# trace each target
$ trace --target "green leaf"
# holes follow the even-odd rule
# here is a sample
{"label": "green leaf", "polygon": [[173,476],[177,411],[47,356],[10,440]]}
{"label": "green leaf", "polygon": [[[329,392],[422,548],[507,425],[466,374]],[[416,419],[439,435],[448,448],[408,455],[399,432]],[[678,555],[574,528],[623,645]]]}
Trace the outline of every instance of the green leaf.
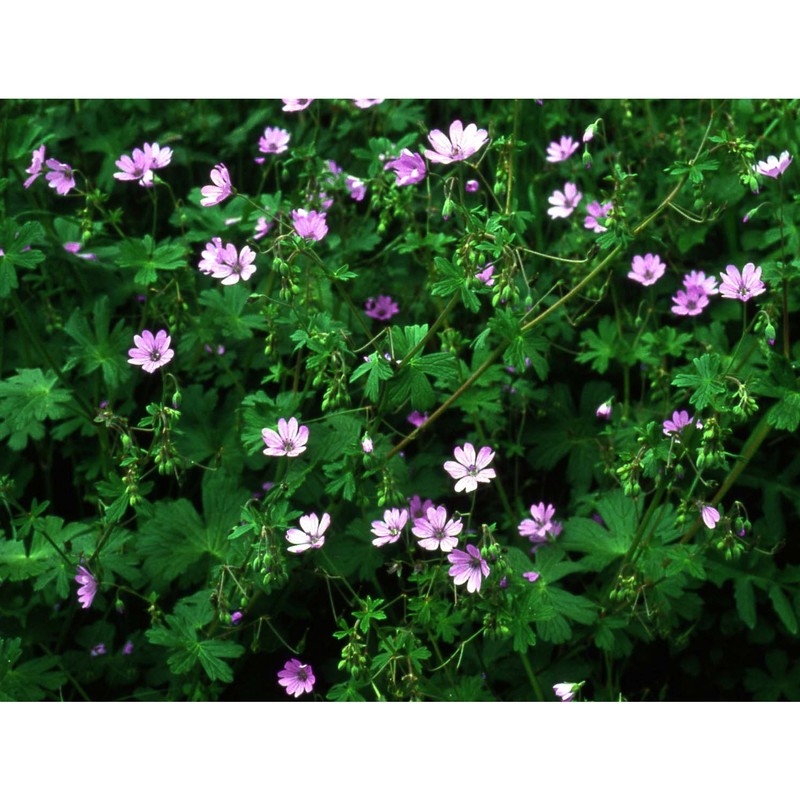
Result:
{"label": "green leaf", "polygon": [[230,666],[221,659],[237,658],[245,652],[245,648],[237,643],[221,640],[208,640],[196,643],[196,656],[210,680],[228,683],[233,681],[233,672]]}
{"label": "green leaf", "polygon": [[15,268],[32,269],[46,258],[40,250],[23,250],[44,241],[44,232],[42,226],[37,222],[27,222],[18,229],[15,220],[8,220],[0,231],[0,248],[4,251],[4,255],[0,257],[0,298],[8,296],[12,290],[18,287],[18,281]]}
{"label": "green leaf", "polygon": [[250,295],[250,290],[240,283],[235,285],[205,290],[200,294],[199,304],[207,309],[202,315],[202,323],[208,330],[212,330],[221,337],[242,341],[252,338],[255,331],[265,331],[268,325],[259,313],[245,313],[245,308]]}
{"label": "green leaf", "polygon": [[48,693],[57,689],[67,681],[66,675],[57,669],[60,662],[56,656],[47,656],[18,663],[22,657],[21,638],[7,639],[0,638],[0,702],[19,701],[26,702],[39,701],[48,697]]}
{"label": "green leaf", "polygon": [[713,404],[718,397],[725,392],[724,384],[720,376],[720,356],[716,354],[706,354],[693,360],[695,373],[678,373],[672,381],[673,386],[693,388],[695,390],[689,400],[699,412],[706,407]]}
{"label": "green leaf", "polygon": [[613,319],[607,316],[600,320],[597,334],[593,331],[584,331],[581,335],[581,340],[586,350],[576,357],[577,363],[590,363],[593,369],[601,374],[606,373],[610,361],[618,350],[618,331]]}
{"label": "green leaf", "polygon": [[366,398],[374,402],[378,399],[380,388],[380,382],[387,380],[392,377],[393,373],[392,367],[382,355],[377,352],[370,356],[368,361],[364,362],[355,369],[351,375],[349,381],[351,383],[366,373],[367,377],[364,393]]}
{"label": "green leaf", "polygon": [[767,413],[767,422],[777,429],[792,432],[796,430],[800,424],[800,392],[792,391],[786,391],[781,398],[775,405],[771,407]]}
{"label": "green leaf", "polygon": [[736,578],[734,584],[734,592],[736,607],[741,619],[751,630],[755,628],[757,619],[756,614],[756,606],[754,589],[751,581],[748,577]]}
{"label": "green leaf", "polygon": [[158,271],[172,271],[187,266],[187,250],[182,243],[166,241],[156,247],[151,236],[147,235],[140,240],[125,240],[119,246],[118,262],[121,267],[138,270],[134,278],[136,284],[146,286],[157,281]]}
{"label": "green leaf", "polygon": [[787,629],[793,635],[797,635],[798,629],[797,619],[790,603],[780,586],[774,584],[768,593],[774,609],[776,613]]}

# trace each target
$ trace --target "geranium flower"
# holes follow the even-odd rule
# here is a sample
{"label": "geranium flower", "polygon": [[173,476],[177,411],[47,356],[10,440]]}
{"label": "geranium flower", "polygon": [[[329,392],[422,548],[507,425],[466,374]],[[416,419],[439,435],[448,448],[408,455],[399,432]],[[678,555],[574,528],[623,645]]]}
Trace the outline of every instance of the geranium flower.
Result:
{"label": "geranium flower", "polygon": [[720,518],[720,514],[718,510],[712,506],[708,505],[703,505],[701,511],[701,515],[703,522],[708,529],[714,529]]}
{"label": "geranium flower", "polygon": [[[260,138],[258,143],[260,152],[270,154],[279,154],[287,151],[290,139],[290,135],[286,130],[278,128],[266,127],[263,134]],[[256,159],[260,164],[264,159]]]}
{"label": "geranium flower", "polygon": [[29,168],[25,170],[30,176],[23,184],[24,188],[28,189],[39,176],[40,176],[45,158],[45,145],[41,145],[38,149],[32,152],[32,162]]}
{"label": "geranium flower", "polygon": [[426,422],[428,418],[428,414],[415,410],[410,413],[407,418],[407,421],[416,427],[420,427]]}
{"label": "geranium flower", "polygon": [[380,547],[386,544],[395,542],[400,538],[403,529],[407,523],[409,518],[408,510],[393,508],[384,513],[384,521],[373,521],[371,531],[374,537],[372,544],[375,546]]}
{"label": "geranium flower", "polygon": [[691,424],[694,420],[684,409],[673,413],[671,420],[664,421],[663,426],[663,431],[664,435],[669,436],[680,433],[683,429]]}
{"label": "geranium flower", "polygon": [[678,290],[676,295],[671,298],[675,304],[671,310],[677,315],[695,316],[700,314],[709,303],[708,297],[701,287],[693,286],[685,290]]}
{"label": "geranium flower", "polygon": [[127,640],[125,644],[122,649],[122,654],[127,656],[132,654],[134,649],[134,645],[131,640]]}
{"label": "geranium flower", "polygon": [[495,281],[493,277],[494,265],[490,263],[481,271],[475,274],[475,277],[489,287],[493,286]]}
{"label": "geranium flower", "polygon": [[324,533],[329,527],[331,520],[330,516],[326,511],[319,520],[315,513],[301,516],[299,522],[301,529],[293,528],[286,531],[286,538],[291,544],[287,551],[295,553],[301,553],[309,549],[319,549],[324,545],[325,541]]}
{"label": "geranium flower", "polygon": [[105,655],[107,651],[105,644],[101,642],[96,645],[92,648],[90,652],[90,656],[94,657],[101,656]]}
{"label": "geranium flower", "polygon": [[239,253],[233,244],[222,245],[220,238],[216,237],[206,246],[207,248],[202,254],[202,259],[198,266],[201,271],[220,281],[224,285],[235,285],[239,280],[246,281],[257,271],[254,262],[256,254],[249,246],[244,246]]}
{"label": "geranium flower", "polygon": [[153,182],[153,174],[151,169],[152,161],[152,157],[147,155],[140,148],[135,148],[131,156],[123,155],[115,162],[121,171],[113,174],[114,178],[121,181],[138,181],[141,186],[152,186]]}
{"label": "geranium flower", "polygon": [[64,250],[80,258],[87,260],[96,260],[97,258],[96,254],[86,253],[81,253],[82,247],[81,243],[77,242],[67,242],[62,245]]}
{"label": "geranium flower", "polygon": [[557,190],[548,198],[548,202],[554,207],[548,209],[547,214],[553,218],[567,218],[572,214],[583,196],[578,190],[576,184],[568,182],[565,184],[563,192]]}
{"label": "geranium flower", "polygon": [[141,335],[134,335],[135,348],[131,348],[128,352],[129,358],[128,363],[142,367],[145,371],[152,373],[172,360],[175,351],[170,348],[171,337],[167,335],[166,330],[159,330],[155,336],[148,330],[143,330]]}
{"label": "geranium flower", "polygon": [[754,170],[760,175],[777,179],[786,170],[793,160],[788,151],[783,151],[779,158],[771,154],[766,161],[759,161]]}
{"label": "geranium flower", "polygon": [[729,299],[737,299],[745,302],[751,298],[766,292],[766,287],[761,278],[762,267],[756,267],[752,262],[745,265],[741,273],[735,265],[727,265],[725,273],[719,273],[722,280],[719,290],[722,297]]}
{"label": "geranium flower", "polygon": [[202,187],[201,192],[204,198],[200,201],[202,206],[209,207],[218,204],[222,202],[233,193],[233,189],[228,169],[224,164],[218,164],[210,171],[210,178],[213,185],[207,185]]}
{"label": "geranium flower", "polygon": [[472,179],[474,180],[469,180],[465,182],[465,191],[469,193],[476,193],[479,189],[479,181]]}
{"label": "geranium flower", "polygon": [[467,441],[463,448],[456,446],[454,450],[455,461],[448,461],[444,463],[444,468],[452,478],[457,480],[454,488],[456,492],[464,491],[468,493],[476,490],[479,483],[488,483],[497,476],[493,468],[486,468],[496,454],[489,446],[482,447],[477,454],[472,444]]}
{"label": "geranium flower", "polygon": [[77,591],[78,600],[83,609],[87,609],[91,607],[97,591],[98,586],[96,579],[86,567],[79,565],[76,570],[75,581],[80,585]]}
{"label": "geranium flower", "polygon": [[457,536],[463,530],[463,524],[459,521],[447,518],[447,509],[443,506],[427,509],[426,517],[416,519],[411,531],[419,540],[419,545],[427,550],[441,549],[442,552],[451,552],[458,542]]}
{"label": "geranium flower", "polygon": [[579,688],[579,686],[573,683],[561,683],[553,685],[553,689],[556,695],[560,698],[562,702],[567,702],[572,701]]}
{"label": "geranium flower", "polygon": [[701,289],[706,295],[715,295],[719,293],[717,286],[717,279],[713,276],[706,277],[704,271],[695,271],[693,270],[684,277],[683,284],[686,289],[694,287]]}
{"label": "geranium flower", "polygon": [[596,410],[596,416],[601,419],[608,421],[612,415],[612,407],[611,402],[608,401],[601,404]]}
{"label": "geranium flower", "polygon": [[470,123],[464,128],[461,120],[454,120],[449,128],[450,138],[436,128],[429,133],[428,138],[434,150],[425,150],[425,157],[430,161],[436,163],[447,164],[466,159],[479,150],[488,140],[488,134],[486,130],[477,128],[476,123]]}
{"label": "geranium flower", "polygon": [[269,231],[271,227],[271,222],[265,217],[259,217],[257,220],[253,237],[254,240],[259,240],[265,236]]}
{"label": "geranium flower", "polygon": [[523,572],[522,576],[532,583],[537,581],[540,577],[540,573],[533,571]]}
{"label": "geranium flower", "polygon": [[143,149],[145,155],[150,157],[151,161],[151,169],[160,169],[170,164],[173,152],[170,147],[162,147],[157,143],[150,144],[144,142]]}
{"label": "geranium flower", "polygon": [[326,222],[326,215],[324,212],[310,211],[303,209],[292,210],[293,225],[297,234],[305,239],[319,241],[327,235],[328,229]]}
{"label": "geranium flower", "polygon": [[567,160],[579,147],[579,142],[573,142],[572,137],[568,136],[562,136],[559,142],[552,141],[547,149],[547,154],[546,161],[552,163],[556,163]]}
{"label": "geranium flower", "polygon": [[546,541],[548,537],[555,538],[561,533],[562,525],[553,520],[555,509],[553,505],[549,504],[545,507],[545,503],[541,502],[530,507],[531,519],[524,519],[518,527],[520,535],[528,538],[531,543],[538,544]]}
{"label": "geranium flower", "polygon": [[409,185],[418,183],[424,180],[426,175],[426,167],[422,156],[417,153],[413,153],[407,148],[402,150],[401,154],[398,158],[388,162],[384,165],[384,170],[393,169],[397,176],[396,185],[401,186]]}
{"label": "geranium flower", "polygon": [[366,109],[373,106],[384,102],[384,99],[354,99],[354,103],[358,108],[362,109]]}
{"label": "geranium flower", "polygon": [[315,678],[311,666],[306,664],[301,663],[298,659],[292,658],[286,662],[283,669],[278,672],[278,683],[286,689],[287,694],[297,697],[306,692],[311,693],[315,682]]}
{"label": "geranium flower", "polygon": [[366,192],[366,186],[363,181],[353,176],[348,176],[346,179],[346,185],[352,199],[358,202],[364,199]]}
{"label": "geranium flower", "polygon": [[298,112],[306,109],[313,101],[313,99],[283,99],[284,106],[281,108],[285,112]]}
{"label": "geranium flower", "polygon": [[396,302],[394,302],[390,296],[385,296],[379,295],[377,299],[370,297],[365,303],[365,314],[372,318],[380,320],[388,320],[399,312],[399,308]]}
{"label": "geranium flower", "polygon": [[305,452],[310,430],[304,425],[300,426],[296,417],[291,417],[288,422],[283,418],[279,419],[277,432],[271,429],[265,428],[261,431],[263,441],[267,446],[263,453],[268,456],[281,457],[279,456],[295,457]]}
{"label": "geranium flower", "polygon": [[586,209],[587,215],[584,222],[584,227],[597,233],[605,232],[608,229],[598,221],[602,218],[605,219],[613,207],[613,202],[608,202],[601,205],[597,200],[588,205]]}
{"label": "geranium flower", "polygon": [[45,177],[50,187],[55,189],[58,194],[63,195],[67,195],[71,189],[76,186],[72,168],[67,164],[60,162],[55,159],[47,159],[46,165],[51,171],[46,173]]}
{"label": "geranium flower", "polygon": [[428,509],[433,508],[434,507],[433,500],[427,499],[423,502],[419,495],[415,495],[409,499],[409,513],[412,520],[416,520],[420,518],[426,519]]}
{"label": "geranium flower", "polygon": [[368,436],[365,435],[361,442],[362,451],[366,454],[369,454],[373,452],[374,446],[373,440]]}
{"label": "geranium flower", "polygon": [[467,583],[468,592],[472,593],[479,591],[483,577],[488,577],[490,571],[487,561],[482,558],[480,551],[477,547],[471,544],[466,544],[466,551],[454,550],[448,554],[447,559],[452,565],[447,573],[454,578],[454,585],[461,585]]}
{"label": "geranium flower", "polygon": [[632,262],[632,270],[627,274],[629,278],[640,283],[645,286],[649,286],[655,284],[664,274],[666,266],[660,259],[658,255],[647,253],[644,257],[637,255],[634,256]]}

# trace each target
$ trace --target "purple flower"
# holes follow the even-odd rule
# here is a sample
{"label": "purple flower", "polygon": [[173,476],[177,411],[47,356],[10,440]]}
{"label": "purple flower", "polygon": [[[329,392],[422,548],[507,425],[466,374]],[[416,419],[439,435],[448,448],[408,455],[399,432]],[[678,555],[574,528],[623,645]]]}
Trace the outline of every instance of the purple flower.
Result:
{"label": "purple flower", "polygon": [[415,410],[407,416],[407,421],[416,427],[422,426],[428,419],[428,415],[424,413]]}
{"label": "purple flower", "polygon": [[278,672],[278,683],[286,689],[287,694],[292,695],[296,698],[305,692],[311,693],[315,682],[315,678],[311,665],[303,664],[296,658],[292,658],[286,662],[283,669]]}
{"label": "purple flower", "polygon": [[166,330],[159,330],[155,336],[148,330],[143,330],[141,335],[134,335],[134,342],[136,346],[128,351],[129,358],[128,363],[142,367],[145,371],[152,373],[172,360],[175,351],[170,348],[171,337],[167,335]]}
{"label": "purple flower", "polygon": [[548,209],[547,213],[553,218],[567,218],[572,214],[583,196],[577,189],[576,184],[568,182],[565,184],[563,192],[556,190],[548,200],[552,207]]}
{"label": "purple flower", "polygon": [[541,502],[530,507],[531,519],[524,519],[518,527],[520,535],[527,537],[532,544],[540,544],[550,538],[554,538],[561,533],[562,525],[552,519],[556,511],[553,505],[549,504],[545,507],[545,503]]}
{"label": "purple flower", "polygon": [[447,518],[447,509],[443,506],[427,509],[426,517],[416,519],[411,531],[419,540],[419,545],[427,550],[441,549],[442,552],[451,552],[458,542],[457,536],[463,530],[463,524],[459,521]]}
{"label": "purple flower", "polygon": [[306,109],[314,99],[281,99],[284,104],[282,108],[283,112],[298,112]]}
{"label": "purple flower", "polygon": [[474,491],[478,488],[478,483],[489,483],[491,479],[495,478],[496,474],[494,468],[486,468],[495,456],[495,452],[488,446],[482,447],[477,454],[472,444],[467,441],[463,448],[456,446],[454,450],[455,461],[446,461],[443,468],[452,478],[457,480],[454,488],[456,492],[464,491],[468,493]]}
{"label": "purple flower", "polygon": [[366,186],[363,181],[353,176],[348,176],[346,179],[346,185],[352,199],[358,202],[362,201],[366,194]]}
{"label": "purple flower", "polygon": [[596,410],[596,415],[597,417],[606,421],[610,420],[612,413],[612,408],[611,401],[606,401],[599,406]]}
{"label": "purple flower", "polygon": [[161,148],[158,143],[148,144],[150,143],[144,143],[143,148],[145,155],[150,157],[151,161],[151,169],[160,169],[170,164],[173,153],[172,149],[168,147]]}
{"label": "purple flower", "polygon": [[488,287],[494,286],[494,278],[492,277],[494,270],[494,265],[490,263],[480,272],[476,273],[475,277],[482,282]]}
{"label": "purple flower", "polygon": [[153,163],[153,159],[151,154],[147,154],[139,148],[135,148],[132,153],[132,157],[127,155],[123,155],[115,162],[121,171],[114,173],[113,177],[118,180],[123,181],[138,181],[139,185],[148,187],[153,185],[153,173],[151,168]]}
{"label": "purple flower", "polygon": [[240,611],[236,611],[231,614],[230,625],[236,626],[240,623],[243,618],[243,613]]}
{"label": "purple flower", "polygon": [[704,272],[693,270],[684,277],[683,284],[686,289],[697,288],[701,289],[706,295],[715,295],[719,293],[717,286],[717,279],[713,276],[706,277]]}
{"label": "purple flower", "polygon": [[82,245],[78,242],[67,242],[62,245],[64,250],[80,258],[88,260],[96,260],[97,258],[96,254],[86,253],[81,253]]}
{"label": "purple flower", "polygon": [[210,173],[210,178],[213,185],[207,185],[202,187],[201,192],[204,198],[200,201],[202,206],[209,207],[221,203],[233,193],[233,189],[228,169],[225,165],[220,163],[213,168]]}
{"label": "purple flower", "polygon": [[561,683],[553,685],[553,689],[556,695],[560,698],[562,702],[567,702],[572,701],[577,691],[576,685],[572,683]]}
{"label": "purple flower", "polygon": [[695,316],[700,314],[709,303],[707,294],[700,287],[694,286],[685,290],[678,290],[676,295],[671,298],[675,304],[671,310],[677,315]]}
{"label": "purple flower", "polygon": [[290,139],[290,135],[286,130],[278,128],[266,127],[262,137],[260,137],[258,145],[260,152],[270,154],[279,154],[287,151]]}
{"label": "purple flower", "polygon": [[271,429],[265,428],[261,431],[262,438],[267,448],[263,451],[264,455],[277,457],[282,456],[295,457],[305,452],[310,430],[305,425],[299,426],[298,421],[295,417],[291,417],[288,422],[283,417],[278,422],[278,433]]}
{"label": "purple flower", "polygon": [[427,510],[434,507],[433,500],[427,499],[423,502],[419,495],[415,495],[409,499],[409,513],[412,520],[423,519],[427,518]]}
{"label": "purple flower", "polygon": [[265,236],[269,231],[271,227],[271,222],[265,217],[258,217],[253,236],[253,240],[259,240]]}
{"label": "purple flower", "polygon": [[586,207],[587,214],[584,223],[584,227],[597,233],[605,232],[607,229],[604,225],[600,224],[599,219],[605,219],[613,207],[613,203],[608,202],[601,205],[598,201],[594,201]]}
{"label": "purple flower", "polygon": [[384,513],[384,521],[373,521],[371,531],[374,537],[372,544],[377,547],[396,542],[400,538],[403,529],[407,523],[409,518],[408,510],[393,508]]}
{"label": "purple flower", "polygon": [[394,170],[397,176],[396,185],[401,186],[409,185],[418,183],[424,180],[426,175],[426,167],[422,156],[417,153],[413,153],[408,149],[403,149],[400,156],[396,159],[388,162],[384,165],[384,170],[390,169]]}
{"label": "purple flower", "polygon": [[712,506],[708,505],[703,505],[701,511],[701,515],[703,522],[708,529],[714,529],[720,518],[720,512]]}
{"label": "purple flower", "polygon": [[25,170],[30,176],[23,184],[25,189],[28,189],[39,176],[40,176],[45,158],[45,145],[41,145],[38,149],[32,152],[32,162],[29,168]]}
{"label": "purple flower", "polygon": [[362,109],[366,109],[375,105],[382,103],[385,99],[354,99],[354,103],[358,108]]}
{"label": "purple flower", "polygon": [[745,264],[741,273],[735,265],[727,265],[725,273],[719,273],[722,280],[719,290],[722,297],[729,299],[737,299],[745,302],[751,298],[766,292],[766,286],[761,280],[761,274],[762,270],[760,266],[756,267],[752,262]]}
{"label": "purple flower", "polygon": [[67,195],[71,189],[75,187],[75,181],[72,168],[67,164],[60,162],[55,159],[47,159],[46,165],[51,171],[46,173],[45,177],[50,187],[55,189],[58,194],[63,195]]}
{"label": "purple flower", "polygon": [[535,582],[540,578],[540,573],[533,571],[523,572],[523,577],[527,579],[531,583]]}
{"label": "purple flower", "polygon": [[105,644],[101,642],[96,645],[92,648],[90,652],[90,656],[94,657],[101,656],[106,654],[106,648]]}
{"label": "purple flower", "polygon": [[664,421],[663,426],[663,431],[664,435],[669,436],[680,433],[683,429],[691,424],[694,420],[684,409],[673,413],[671,420]]}
{"label": "purple flower", "polygon": [[488,134],[486,130],[477,128],[476,123],[470,123],[465,128],[460,120],[454,120],[449,128],[450,138],[436,128],[429,133],[428,138],[434,150],[425,150],[425,158],[434,163],[447,164],[466,159],[479,150],[488,140]]}
{"label": "purple flower", "polygon": [[328,232],[328,228],[326,224],[326,214],[315,211],[309,211],[302,209],[292,210],[292,215],[294,228],[297,234],[305,239],[318,241],[325,237]]}
{"label": "purple flower", "polygon": [[315,513],[301,516],[299,522],[301,529],[293,528],[287,530],[285,538],[291,543],[288,552],[301,553],[309,549],[319,549],[324,545],[325,541],[324,533],[329,527],[331,520],[330,516],[327,512],[322,515],[321,521]]}
{"label": "purple flower", "polygon": [[385,296],[379,295],[377,299],[371,297],[366,300],[365,307],[365,311],[366,315],[372,318],[380,320],[388,320],[399,312],[399,308],[396,302],[394,302],[390,296]]}
{"label": "purple flower", "polygon": [[582,138],[583,143],[587,143],[591,141],[594,137],[596,126],[594,122],[586,128]]}
{"label": "purple flower", "polygon": [[632,262],[632,268],[627,277],[640,283],[645,286],[649,286],[655,284],[664,274],[666,266],[660,259],[658,255],[647,253],[644,257],[637,255],[634,256]]}
{"label": "purple flower", "polygon": [[216,237],[211,242],[207,243],[206,249],[202,254],[202,259],[198,266],[201,271],[220,281],[224,285],[235,285],[239,280],[246,281],[256,272],[255,259],[255,252],[248,246],[244,246],[239,253],[233,244],[222,245],[220,238]]}
{"label": "purple flower", "polygon": [[473,593],[480,590],[482,577],[488,577],[490,571],[487,561],[482,558],[480,551],[477,547],[471,544],[466,544],[466,551],[454,550],[448,554],[447,559],[452,565],[447,573],[454,578],[454,585],[460,585],[467,583],[468,592]]}
{"label": "purple flower", "polygon": [[479,182],[475,179],[466,181],[465,186],[465,191],[469,193],[476,193],[479,189]]}
{"label": "purple flower", "polygon": [[134,645],[131,640],[127,640],[122,650],[122,654],[127,656],[132,654],[134,649]]}
{"label": "purple flower", "polygon": [[80,585],[77,591],[78,600],[83,609],[87,609],[91,607],[97,591],[98,586],[96,579],[88,569],[79,564],[76,571],[75,580]]}
{"label": "purple flower", "polygon": [[788,151],[783,151],[779,158],[771,154],[766,161],[759,161],[754,169],[758,174],[776,179],[786,170],[793,160]]}
{"label": "purple flower", "polygon": [[373,441],[370,437],[364,436],[361,443],[362,451],[366,454],[372,453],[374,448]]}
{"label": "purple flower", "polygon": [[547,153],[546,162],[555,163],[567,160],[579,147],[579,142],[573,142],[572,137],[568,136],[562,136],[559,142],[551,142],[547,149]]}

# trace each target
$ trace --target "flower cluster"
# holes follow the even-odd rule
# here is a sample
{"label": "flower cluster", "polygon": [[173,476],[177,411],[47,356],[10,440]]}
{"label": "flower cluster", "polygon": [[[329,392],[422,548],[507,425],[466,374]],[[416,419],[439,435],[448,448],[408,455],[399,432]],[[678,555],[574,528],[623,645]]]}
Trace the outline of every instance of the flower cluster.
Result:
{"label": "flower cluster", "polygon": [[173,154],[171,148],[167,147],[161,148],[158,143],[145,143],[142,149],[135,148],[130,156],[124,154],[114,163],[122,171],[114,173],[114,178],[121,181],[138,181],[140,186],[149,187],[153,185],[154,179],[153,171],[169,165]]}
{"label": "flower cluster", "polygon": [[249,246],[244,246],[239,253],[233,243],[224,245],[219,237],[214,237],[211,242],[207,243],[206,248],[202,253],[202,258],[198,265],[198,269],[205,274],[220,280],[223,285],[235,285],[239,280],[246,281],[256,272],[255,258],[256,254]]}
{"label": "flower cluster", "polygon": [[563,525],[553,519],[555,512],[555,507],[551,503],[545,507],[545,503],[541,502],[530,507],[531,519],[524,519],[518,527],[520,535],[528,538],[531,543],[537,546],[549,539],[553,539],[561,533]]}
{"label": "flower cluster", "polygon": [[697,316],[709,303],[709,296],[719,294],[715,278],[712,276],[706,277],[704,272],[694,270],[684,277],[683,283],[684,289],[678,291],[672,299],[675,304],[672,308],[673,314],[685,316]]}

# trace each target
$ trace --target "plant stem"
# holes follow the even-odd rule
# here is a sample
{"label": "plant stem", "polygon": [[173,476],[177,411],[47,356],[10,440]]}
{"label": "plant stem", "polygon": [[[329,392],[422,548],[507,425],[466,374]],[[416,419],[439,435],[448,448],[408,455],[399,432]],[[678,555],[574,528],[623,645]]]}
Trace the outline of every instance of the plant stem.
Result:
{"label": "plant stem", "polygon": [[529,658],[528,657],[527,653],[520,653],[519,656],[529,680],[535,696],[538,701],[544,702],[545,698],[543,694],[537,678],[534,672]]}

